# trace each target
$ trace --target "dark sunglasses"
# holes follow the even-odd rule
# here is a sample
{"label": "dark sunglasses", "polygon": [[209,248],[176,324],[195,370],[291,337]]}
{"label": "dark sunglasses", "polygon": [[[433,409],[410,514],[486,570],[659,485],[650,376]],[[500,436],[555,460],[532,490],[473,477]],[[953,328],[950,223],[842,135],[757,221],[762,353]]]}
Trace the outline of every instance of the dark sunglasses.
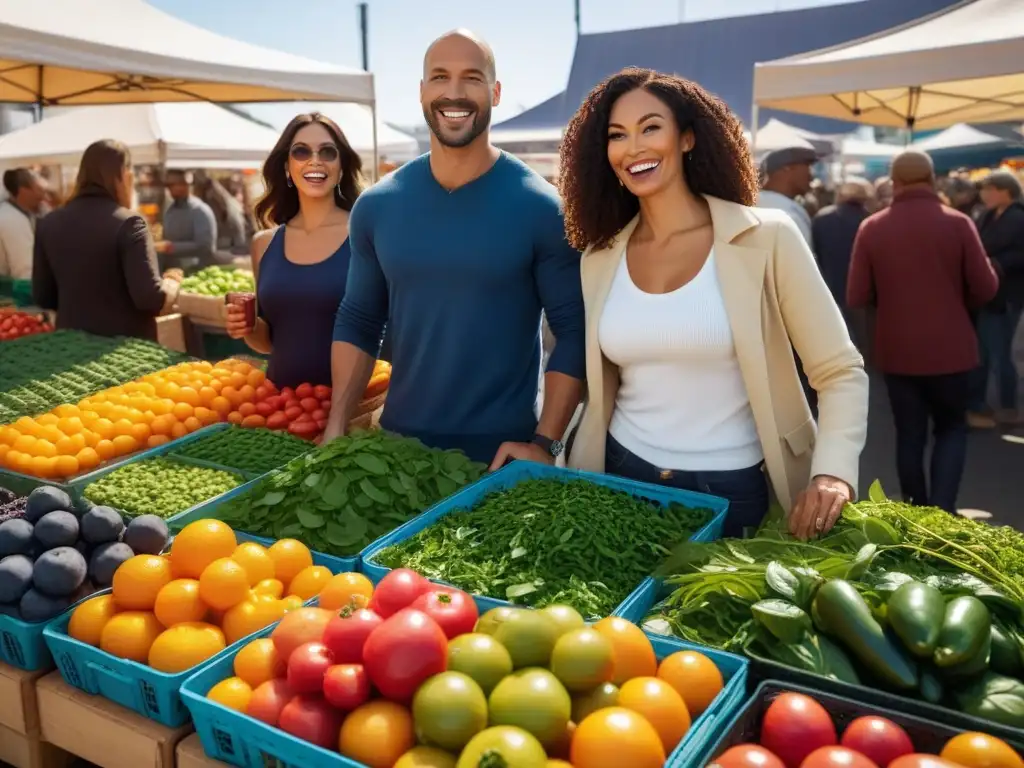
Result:
{"label": "dark sunglasses", "polygon": [[290,152],[291,158],[298,162],[306,162],[310,160],[315,156],[321,161],[325,163],[331,163],[336,161],[340,158],[340,153],[337,147],[333,145],[325,145],[316,150],[304,144],[296,144],[291,147]]}

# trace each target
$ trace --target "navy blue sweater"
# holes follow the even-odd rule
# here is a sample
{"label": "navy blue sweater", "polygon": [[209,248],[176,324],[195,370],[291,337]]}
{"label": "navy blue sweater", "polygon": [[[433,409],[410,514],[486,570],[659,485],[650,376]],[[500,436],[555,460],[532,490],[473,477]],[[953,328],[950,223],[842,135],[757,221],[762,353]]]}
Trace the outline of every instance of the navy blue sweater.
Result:
{"label": "navy blue sweater", "polygon": [[382,421],[383,428],[418,438],[437,449],[460,448],[476,460],[490,462],[503,440],[530,441],[537,426],[535,407],[541,360],[540,320],[543,309],[557,344],[547,368],[582,380],[585,370],[585,327],[580,275],[580,254],[567,244],[557,191],[518,159],[503,153],[488,173],[451,193],[435,181],[427,154],[411,162],[363,193],[351,212],[349,225],[352,254],[345,296],[338,311],[333,340],[350,343],[375,356],[386,324],[394,372]]}

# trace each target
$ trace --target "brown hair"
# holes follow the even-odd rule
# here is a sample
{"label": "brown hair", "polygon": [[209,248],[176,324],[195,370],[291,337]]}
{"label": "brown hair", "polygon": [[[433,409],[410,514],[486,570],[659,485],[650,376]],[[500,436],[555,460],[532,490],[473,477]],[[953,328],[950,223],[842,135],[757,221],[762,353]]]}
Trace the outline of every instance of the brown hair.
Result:
{"label": "brown hair", "polygon": [[130,152],[124,144],[115,140],[99,140],[88,146],[83,154],[74,190],[69,200],[75,199],[88,188],[103,191],[120,204],[124,203],[120,198],[123,177],[125,170],[131,168],[131,159]]}
{"label": "brown hair", "polygon": [[287,185],[286,170],[289,155],[295,136],[300,129],[315,122],[325,127],[339,150],[341,167],[341,178],[333,191],[335,205],[349,212],[363,189],[362,160],[352,148],[341,129],[333,120],[318,112],[298,114],[285,128],[263,166],[265,193],[255,205],[256,218],[260,225],[267,228],[287,222],[299,213],[299,201],[297,189]]}
{"label": "brown hair", "polygon": [[741,123],[724,102],[695,83],[677,76],[662,74],[650,69],[628,68],[608,78],[591,91],[569,123],[560,150],[560,191],[564,201],[566,231],[569,242],[578,250],[605,247],[639,211],[639,200],[620,184],[607,159],[607,132],[611,110],[616,101],[627,93],[642,87],[669,107],[680,130],[692,129],[696,143],[683,164],[687,184],[693,192],[717,197],[747,206],[753,205],[757,197],[758,177]]}

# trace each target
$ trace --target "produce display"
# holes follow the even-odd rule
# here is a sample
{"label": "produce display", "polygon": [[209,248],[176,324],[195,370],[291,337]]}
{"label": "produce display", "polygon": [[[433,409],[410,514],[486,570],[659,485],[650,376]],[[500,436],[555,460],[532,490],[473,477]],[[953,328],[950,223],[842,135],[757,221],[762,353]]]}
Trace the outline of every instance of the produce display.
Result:
{"label": "produce display", "polygon": [[27,501],[27,497],[20,497],[14,492],[4,487],[0,486],[0,523],[9,519],[23,517]]}
{"label": "produce display", "polygon": [[683,545],[675,551],[665,570],[671,594],[654,609],[647,626],[707,645],[727,649],[839,680],[910,696],[1013,727],[1024,728],[1024,535],[1018,532],[888,500],[876,484],[869,500],[847,506],[840,522],[829,534],[814,542],[796,542],[780,526],[769,524],[754,539]]}
{"label": "produce display", "polygon": [[215,365],[205,361],[187,362],[144,376],[140,379],[95,393],[75,404],[64,404],[36,418],[23,417],[7,427],[0,427],[0,460],[11,470],[43,478],[68,478],[96,468],[103,462],[161,445],[222,420],[243,421],[236,408],[257,398],[265,384],[265,374],[245,361],[227,360]]}
{"label": "produce display", "polygon": [[156,555],[163,551],[169,540],[168,528],[162,519],[152,515],[143,515],[128,522],[116,509],[84,503],[74,504],[65,492],[51,486],[40,486],[26,498],[23,515],[0,522],[0,612],[28,622],[44,622],[63,612],[80,599],[109,586],[120,564],[135,556]]}
{"label": "produce display", "polygon": [[246,480],[240,475],[225,471],[185,463],[162,457],[157,457],[127,464],[112,471],[86,486],[83,492],[84,497],[93,503],[114,506],[131,515],[152,514],[164,518],[168,518],[243,484]]}
{"label": "produce display", "polygon": [[28,313],[9,308],[0,308],[0,341],[7,341],[35,334],[53,332],[53,328],[43,316]]}
{"label": "produce display", "polygon": [[215,265],[204,268],[182,280],[180,288],[182,292],[206,296],[220,297],[232,292],[255,292],[255,282],[253,274],[246,270],[236,269]]}
{"label": "produce display", "polygon": [[285,433],[272,431],[264,428],[241,429],[233,427],[220,431],[186,444],[174,451],[174,455],[211,462],[222,466],[256,474],[264,474],[285,464],[292,459],[310,451],[309,443]]}
{"label": "produce display", "polygon": [[300,538],[316,551],[337,556],[353,556],[382,535],[415,517],[430,506],[481,476],[487,467],[470,461],[462,452],[431,450],[418,441],[379,431],[355,431],[289,462],[286,466],[260,480],[254,487],[217,508],[220,519],[251,534],[271,538]]}
{"label": "produce display", "polygon": [[334,595],[336,605],[355,594],[369,592],[368,582],[357,574],[333,575],[326,567],[313,565],[310,549],[296,540],[280,540],[267,549],[253,542],[238,543],[234,531],[221,521],[205,519],[191,523],[174,537],[168,555],[150,554],[128,556],[112,574],[112,591],[81,603],[70,616],[68,635],[119,658],[132,660],[166,673],[184,672],[237,641],[272,624],[320,593]]}
{"label": "produce display", "polygon": [[470,510],[455,510],[412,537],[373,556],[374,562],[391,568],[408,567],[473,593],[538,607],[554,603],[567,603],[587,617],[607,616],[652,572],[677,544],[685,541],[714,517],[711,511],[672,504],[665,507],[627,493],[583,480],[530,479],[486,496]]}
{"label": "produce display", "polygon": [[931,754],[902,727],[888,718],[872,715],[859,716],[845,724],[812,696],[792,691],[778,694],[765,709],[759,726],[752,732],[745,730],[743,735],[756,739],[730,747],[714,758],[710,768],[1024,768],[1024,761],[1008,743],[984,733],[972,732],[960,733],[946,740],[937,754]]}
{"label": "produce display", "polygon": [[206,697],[247,717],[373,768],[447,766],[462,768],[571,765],[577,768],[659,768],[724,686],[721,672],[707,656],[691,651],[676,652],[659,661],[647,636],[636,626],[620,618],[605,618],[590,626],[568,605],[552,605],[543,609],[499,608],[478,617],[472,597],[457,589],[437,586],[409,569],[391,571],[374,589],[367,605],[359,598],[340,612],[311,607],[290,612],[268,636],[252,640],[233,658],[233,675],[211,687]]}
{"label": "produce display", "polygon": [[188,358],[181,354],[144,340],[101,337],[75,331],[62,330],[23,338],[0,347],[0,425],[13,423],[21,417],[41,414],[61,404],[74,403],[91,394],[164,368]]}

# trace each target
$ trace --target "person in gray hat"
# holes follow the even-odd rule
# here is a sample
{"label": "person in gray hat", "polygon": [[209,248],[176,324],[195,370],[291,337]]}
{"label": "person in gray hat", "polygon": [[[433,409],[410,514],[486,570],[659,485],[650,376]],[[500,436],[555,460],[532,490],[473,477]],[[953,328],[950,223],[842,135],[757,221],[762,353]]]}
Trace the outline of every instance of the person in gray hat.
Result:
{"label": "person in gray hat", "polygon": [[762,171],[764,182],[757,203],[757,207],[783,210],[794,220],[808,244],[812,244],[811,218],[807,210],[795,199],[810,192],[813,176],[810,168],[817,162],[817,155],[814,149],[809,147],[793,147],[771,151],[762,160]]}

